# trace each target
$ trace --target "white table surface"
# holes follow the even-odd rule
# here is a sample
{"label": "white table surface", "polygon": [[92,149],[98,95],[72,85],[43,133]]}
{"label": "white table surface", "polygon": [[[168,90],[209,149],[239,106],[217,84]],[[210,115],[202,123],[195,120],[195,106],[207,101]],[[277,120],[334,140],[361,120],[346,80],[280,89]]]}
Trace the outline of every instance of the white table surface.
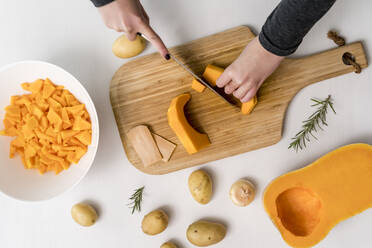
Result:
{"label": "white table surface", "polygon": [[[0,195],[0,248],[115,247],[141,248],[158,247],[169,238],[178,241],[180,248],[193,247],[186,241],[185,230],[190,223],[201,218],[217,219],[227,224],[228,232],[225,240],[213,247],[287,247],[277,230],[266,215],[262,205],[262,193],[267,184],[277,176],[308,164],[330,150],[349,143],[360,142],[372,143],[372,116],[370,110],[372,96],[371,67],[359,75],[349,74],[308,87],[299,93],[290,104],[285,121],[282,140],[277,145],[200,166],[211,173],[215,184],[213,199],[207,206],[201,206],[192,199],[187,187],[187,176],[197,167],[161,176],[152,176],[143,174],[130,165],[123,151],[109,100],[109,83],[114,72],[127,60],[120,60],[111,53],[111,46],[118,33],[106,29],[95,9],[88,0],[49,1],[45,0],[13,0],[2,1],[0,14],[1,46],[0,66],[21,60],[34,59],[47,61],[61,66],[77,77],[87,89],[95,103],[100,121],[101,133],[98,153],[92,168],[80,184],[72,190],[50,201],[32,204],[22,203]],[[144,0],[143,4],[148,11],[153,25],[169,47],[245,23],[258,32],[278,0],[236,0],[232,1],[212,0],[168,0],[158,1]],[[354,1],[338,1],[328,14],[312,29],[295,55],[300,56],[335,47],[325,36],[329,29],[334,28],[341,31],[349,42],[363,40],[367,53],[372,46],[371,16],[372,2],[367,0]],[[309,99],[313,97],[325,98],[329,93],[334,97],[337,115],[329,114],[329,127],[318,135],[319,141],[312,141],[307,150],[297,153],[287,149],[291,137],[299,130],[301,123],[312,111]],[[337,225],[317,247],[371,247],[372,210],[368,210]],[[251,205],[245,208],[235,207],[228,198],[229,187],[236,180],[243,177],[250,178],[257,186],[257,197]],[[141,221],[144,214],[161,206],[168,211],[170,218],[169,227],[161,234],[151,238],[141,232]],[[73,204],[82,201],[89,201],[99,209],[99,221],[92,227],[84,229],[71,220],[70,209]],[[134,189],[146,185],[142,213],[132,215],[126,205],[128,197]],[[152,53],[155,48],[149,47],[145,53]]]}

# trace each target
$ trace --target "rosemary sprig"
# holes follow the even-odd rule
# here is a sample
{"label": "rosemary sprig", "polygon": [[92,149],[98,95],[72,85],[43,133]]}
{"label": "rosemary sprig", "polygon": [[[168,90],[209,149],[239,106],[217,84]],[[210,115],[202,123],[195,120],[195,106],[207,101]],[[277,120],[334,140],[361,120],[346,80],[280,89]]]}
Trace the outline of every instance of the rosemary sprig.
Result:
{"label": "rosemary sprig", "polygon": [[310,116],[307,120],[303,121],[302,130],[296,134],[289,146],[288,149],[293,148],[297,153],[300,148],[301,150],[306,147],[306,142],[310,141],[310,136],[317,139],[313,133],[318,131],[317,128],[323,131],[322,125],[328,126],[326,122],[326,117],[328,108],[329,106],[336,115],[333,105],[333,100],[331,99],[331,95],[327,95],[329,96],[324,100],[319,100],[312,98],[311,99],[314,103],[310,106],[314,107],[318,106],[317,110]]}
{"label": "rosemary sprig", "polygon": [[132,209],[131,213],[134,214],[135,210],[136,211],[140,212],[141,210],[141,205],[143,198],[143,192],[145,187],[143,185],[143,187],[136,189],[134,193],[133,193],[129,199],[131,202],[127,205]]}

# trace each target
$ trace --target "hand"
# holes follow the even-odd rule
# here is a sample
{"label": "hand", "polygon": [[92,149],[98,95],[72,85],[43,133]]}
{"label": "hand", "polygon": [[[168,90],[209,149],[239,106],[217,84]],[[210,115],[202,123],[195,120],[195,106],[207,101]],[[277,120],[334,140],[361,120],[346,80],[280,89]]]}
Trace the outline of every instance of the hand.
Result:
{"label": "hand", "polygon": [[272,74],[284,58],[271,53],[262,47],[257,37],[249,43],[240,55],[224,72],[218,79],[216,83],[219,88],[225,87],[225,93],[232,94],[242,102],[247,102],[255,96],[258,90],[266,78]]}
{"label": "hand", "polygon": [[161,39],[157,34],[151,27],[149,23],[149,18],[146,12],[141,4],[139,0],[116,0],[108,4],[98,8],[106,26],[119,32],[125,32],[128,39],[134,41],[138,32],[144,34],[149,40],[158,50],[161,55],[167,59],[169,59],[169,54],[168,50]]}

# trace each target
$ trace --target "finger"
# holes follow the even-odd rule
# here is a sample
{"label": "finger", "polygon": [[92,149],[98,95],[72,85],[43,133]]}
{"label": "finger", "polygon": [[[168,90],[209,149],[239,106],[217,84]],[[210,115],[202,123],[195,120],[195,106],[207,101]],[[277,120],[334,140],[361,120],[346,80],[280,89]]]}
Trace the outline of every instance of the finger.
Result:
{"label": "finger", "polygon": [[258,88],[254,87],[250,89],[243,98],[240,99],[242,103],[248,102],[249,101],[256,95]]}
{"label": "finger", "polygon": [[140,32],[144,34],[149,40],[157,49],[161,55],[161,56],[168,59],[169,57],[169,52],[168,50],[161,39],[150,26],[146,25],[145,26],[144,25],[140,31]]}
{"label": "finger", "polygon": [[246,94],[253,86],[251,82],[248,82],[244,83],[237,88],[233,93],[234,96],[239,99],[243,98]]}
{"label": "finger", "polygon": [[148,26],[149,24],[149,17],[142,5],[141,3],[140,5],[140,9],[141,7],[143,18],[144,16],[145,22]]}
{"label": "finger", "polygon": [[228,83],[230,83],[232,79],[231,78],[229,74],[229,71],[226,69],[217,80],[216,83],[217,86],[221,88],[225,87]]}
{"label": "finger", "polygon": [[237,82],[232,81],[226,85],[224,91],[225,89],[225,93],[228,94],[230,94],[234,92],[239,86],[239,84],[235,83]]}
{"label": "finger", "polygon": [[128,39],[128,40],[133,41],[136,39],[137,33],[135,32],[125,32],[126,36]]}

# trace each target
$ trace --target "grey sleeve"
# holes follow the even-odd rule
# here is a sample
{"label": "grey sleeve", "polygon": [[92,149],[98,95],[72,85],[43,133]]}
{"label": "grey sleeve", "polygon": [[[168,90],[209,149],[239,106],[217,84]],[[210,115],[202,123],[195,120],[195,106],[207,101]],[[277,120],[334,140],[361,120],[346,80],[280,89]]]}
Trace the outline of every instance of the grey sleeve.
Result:
{"label": "grey sleeve", "polygon": [[105,5],[114,1],[115,0],[91,0],[92,2],[95,6],[96,7],[101,7]]}
{"label": "grey sleeve", "polygon": [[260,34],[259,35],[259,41],[265,49],[279,56],[286,56],[291,54],[296,51],[303,38],[318,20],[329,10],[336,0],[282,0],[270,15],[263,26]]}

